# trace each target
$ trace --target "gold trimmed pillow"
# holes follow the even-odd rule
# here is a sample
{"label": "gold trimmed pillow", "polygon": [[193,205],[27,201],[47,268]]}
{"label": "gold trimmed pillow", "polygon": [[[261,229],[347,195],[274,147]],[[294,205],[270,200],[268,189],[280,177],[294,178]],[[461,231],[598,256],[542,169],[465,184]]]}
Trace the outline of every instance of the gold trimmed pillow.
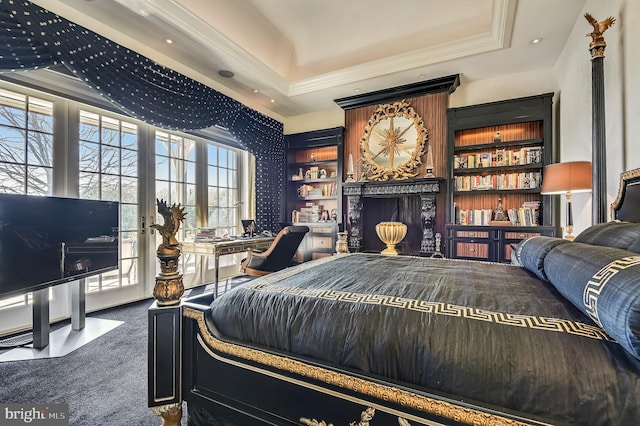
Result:
{"label": "gold trimmed pillow", "polygon": [[602,328],[634,357],[640,359],[640,255],[628,250],[573,242],[557,246],[549,253],[544,262],[544,271],[550,282],[561,294]]}

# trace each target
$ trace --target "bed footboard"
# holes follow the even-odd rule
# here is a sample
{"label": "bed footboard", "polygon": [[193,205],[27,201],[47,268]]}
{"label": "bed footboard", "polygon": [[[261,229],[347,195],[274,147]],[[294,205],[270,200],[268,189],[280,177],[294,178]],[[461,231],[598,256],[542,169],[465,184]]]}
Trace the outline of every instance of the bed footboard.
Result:
{"label": "bed footboard", "polygon": [[218,332],[209,319],[208,305],[187,300],[182,306],[182,360],[183,364],[182,377],[183,398],[189,409],[189,424],[253,425],[260,424],[283,425],[408,425],[541,425],[546,423],[518,416],[513,413],[505,413],[418,390],[304,359],[288,354],[226,340]]}

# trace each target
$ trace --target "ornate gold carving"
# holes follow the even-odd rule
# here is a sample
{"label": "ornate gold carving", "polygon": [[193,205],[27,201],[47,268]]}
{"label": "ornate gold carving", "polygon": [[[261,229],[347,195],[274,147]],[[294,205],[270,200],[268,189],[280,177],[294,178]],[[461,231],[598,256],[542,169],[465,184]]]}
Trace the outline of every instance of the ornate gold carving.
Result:
{"label": "ornate gold carving", "polygon": [[179,243],[176,238],[176,235],[179,229],[181,222],[185,219],[184,207],[174,204],[169,208],[164,200],[157,200],[157,208],[159,213],[163,216],[164,222],[162,225],[158,224],[151,225],[151,227],[157,229],[162,237],[162,242],[157,249],[158,254],[165,255],[169,255],[180,254]]}
{"label": "ornate gold carving", "polygon": [[173,404],[164,405],[156,407],[152,407],[152,412],[157,416],[161,417],[162,421],[162,426],[181,426],[182,408],[182,403],[175,403]]}
{"label": "ornate gold carving", "polygon": [[421,158],[424,153],[424,146],[428,136],[427,130],[422,119],[407,101],[403,100],[390,104],[378,105],[365,128],[360,143],[362,168],[361,173],[366,180],[385,181],[391,179],[399,180],[417,177],[417,168],[421,163]]}
{"label": "ornate gold carving", "polygon": [[[375,414],[375,409],[369,406],[366,410],[361,413],[360,420],[357,424],[354,420],[354,422],[350,422],[348,426],[369,426],[371,421]],[[318,421],[315,419],[299,418],[300,422],[306,425],[315,426],[333,426],[332,422],[328,424],[324,421]]]}
{"label": "ornate gold carving", "polygon": [[627,185],[631,181],[638,180],[640,183],[640,168],[635,169],[621,173],[620,178],[619,184],[618,191],[616,198],[611,205],[611,220],[617,219],[615,212],[619,209],[624,197]]}
{"label": "ornate gold carving", "polygon": [[603,329],[591,325],[564,319],[498,312],[440,302],[435,302],[388,295],[358,293],[318,288],[293,287],[267,283],[259,283],[249,287],[256,291],[260,291],[293,294],[300,296],[329,300],[337,300],[345,303],[379,305],[383,305],[395,309],[402,309],[439,315],[458,317],[474,320],[510,326],[565,333],[598,340],[611,340]]}
{"label": "ornate gold carving", "polygon": [[588,315],[592,320],[602,327],[598,312],[598,300],[601,292],[608,283],[618,272],[635,266],[640,265],[640,256],[631,256],[620,259],[614,260],[599,270],[588,282],[583,291],[583,301]]}
{"label": "ornate gold carving", "polygon": [[169,208],[164,200],[157,199],[157,204],[158,212],[163,216],[164,222],[162,225],[156,224],[150,226],[158,230],[162,237],[162,242],[157,249],[157,256],[160,262],[161,272],[155,279],[156,282],[154,287],[153,294],[157,301],[158,305],[171,305],[179,303],[180,298],[184,292],[182,277],[178,272],[178,261],[180,254],[179,243],[176,238],[181,222],[185,219],[184,207],[174,204]]}
{"label": "ornate gold carving", "polygon": [[385,401],[466,424],[477,426],[526,426],[526,423],[493,414],[443,401],[387,385],[380,384],[356,377],[315,366],[281,356],[263,352],[258,350],[219,340],[208,331],[204,316],[204,312],[186,307],[182,310],[184,317],[196,320],[198,325],[199,331],[208,347],[212,350],[283,371],[342,388]]}
{"label": "ornate gold carving", "polygon": [[604,52],[606,45],[606,43],[603,35],[606,30],[616,22],[615,18],[611,17],[599,22],[588,13],[587,12],[584,16],[589,23],[593,26],[593,31],[586,35],[592,38],[589,49],[590,49],[592,55],[592,59],[599,57],[604,57]]}

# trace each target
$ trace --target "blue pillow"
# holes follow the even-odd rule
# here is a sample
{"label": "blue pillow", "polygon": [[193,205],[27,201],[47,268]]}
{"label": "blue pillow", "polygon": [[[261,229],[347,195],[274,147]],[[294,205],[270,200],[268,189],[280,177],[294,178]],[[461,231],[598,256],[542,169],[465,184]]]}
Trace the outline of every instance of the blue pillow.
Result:
{"label": "blue pillow", "polygon": [[574,241],[588,244],[626,249],[628,250],[640,237],[640,223],[635,223],[619,221],[611,221],[611,222],[596,224],[586,229],[577,236]]}
{"label": "blue pillow", "polygon": [[631,251],[615,248],[572,242],[574,243],[556,246],[544,261],[544,271],[550,282],[562,295],[600,326],[634,357],[640,359],[640,255]]}
{"label": "blue pillow", "polygon": [[524,240],[519,243],[513,255],[516,263],[528,270],[544,281],[548,281],[544,271],[544,259],[551,250],[557,246],[563,244],[570,242],[563,239],[545,236],[536,236]]}

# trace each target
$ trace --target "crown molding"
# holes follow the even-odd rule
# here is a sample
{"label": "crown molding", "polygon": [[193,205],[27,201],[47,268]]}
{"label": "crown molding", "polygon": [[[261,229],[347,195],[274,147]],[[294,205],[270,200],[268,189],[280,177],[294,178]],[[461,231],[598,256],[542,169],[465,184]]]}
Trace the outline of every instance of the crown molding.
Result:
{"label": "crown molding", "polygon": [[509,47],[514,23],[517,0],[493,0],[490,32],[458,41],[432,46],[419,50],[396,55],[304,79],[289,82],[286,78],[280,75],[198,17],[174,2],[161,2],[150,0],[154,7],[154,13],[179,25],[193,38],[199,40],[213,52],[222,53],[232,59],[236,67],[249,70],[251,74],[261,76],[261,83],[268,87],[272,87],[279,93],[290,97],[319,91],[367,79],[375,78],[392,73],[404,71],[477,54]]}

